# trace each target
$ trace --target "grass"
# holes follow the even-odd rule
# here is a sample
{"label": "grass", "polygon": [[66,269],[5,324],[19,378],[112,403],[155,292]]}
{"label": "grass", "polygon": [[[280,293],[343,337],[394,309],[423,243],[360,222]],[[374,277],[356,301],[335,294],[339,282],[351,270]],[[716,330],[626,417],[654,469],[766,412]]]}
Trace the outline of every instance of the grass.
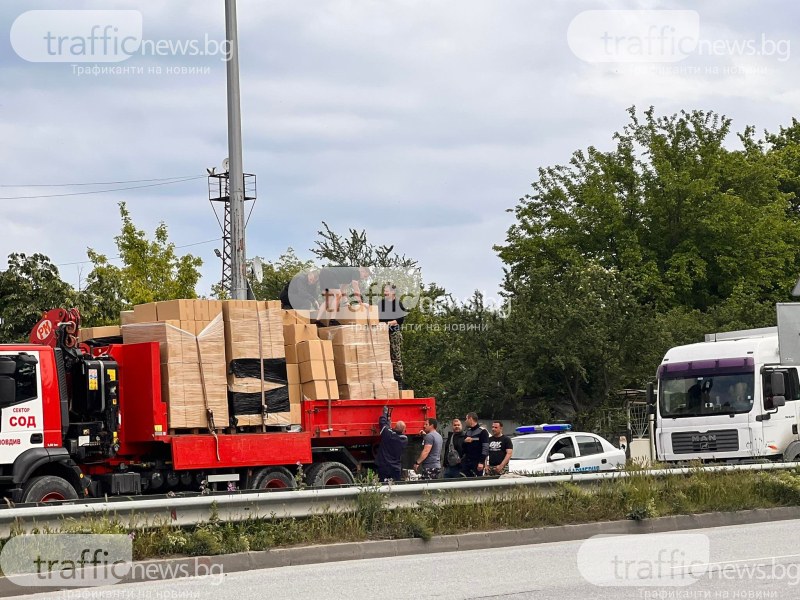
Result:
{"label": "grass", "polygon": [[728,472],[710,473],[697,470],[687,475],[656,478],[634,472],[630,478],[601,482],[589,490],[569,483],[560,484],[547,495],[534,487],[518,487],[501,493],[481,503],[470,502],[469,497],[454,491],[431,495],[412,509],[386,509],[386,497],[370,482],[362,484],[355,513],[324,513],[304,518],[267,518],[221,523],[213,506],[207,522],[183,528],[165,524],[144,529],[107,518],[65,524],[60,531],[66,533],[118,533],[132,536],[135,559],[175,556],[214,555],[300,545],[379,539],[417,538],[428,539],[435,535],[628,519],[638,520],[663,516],[800,505],[800,471]]}

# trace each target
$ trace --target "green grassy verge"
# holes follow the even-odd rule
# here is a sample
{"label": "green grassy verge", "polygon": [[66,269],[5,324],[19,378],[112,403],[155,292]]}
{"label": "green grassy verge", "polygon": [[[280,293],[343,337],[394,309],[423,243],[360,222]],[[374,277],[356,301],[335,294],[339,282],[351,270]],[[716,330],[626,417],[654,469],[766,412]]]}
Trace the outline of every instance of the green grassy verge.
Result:
{"label": "green grassy verge", "polygon": [[635,474],[628,479],[602,482],[592,489],[584,489],[568,483],[559,485],[554,494],[546,495],[532,487],[512,489],[482,503],[468,503],[454,491],[432,495],[413,509],[386,510],[384,496],[368,485],[363,487],[358,499],[359,511],[352,514],[327,513],[306,518],[284,519],[268,518],[229,523],[221,523],[212,511],[207,522],[186,528],[165,525],[142,529],[109,518],[65,523],[60,531],[72,533],[124,533],[133,537],[135,559],[175,556],[215,555],[298,545],[379,539],[416,538],[428,539],[435,535],[628,519],[643,519],[663,516],[800,505],[800,471],[729,472],[711,473],[695,471],[688,475],[657,478]]}

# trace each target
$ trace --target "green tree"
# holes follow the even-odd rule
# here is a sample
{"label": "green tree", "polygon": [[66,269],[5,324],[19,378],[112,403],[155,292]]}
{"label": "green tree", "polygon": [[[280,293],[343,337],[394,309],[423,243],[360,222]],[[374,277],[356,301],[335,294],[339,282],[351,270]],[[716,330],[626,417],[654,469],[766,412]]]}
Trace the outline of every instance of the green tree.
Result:
{"label": "green tree", "polygon": [[289,247],[274,263],[258,257],[262,264],[262,282],[257,282],[251,273],[250,284],[254,294],[258,300],[279,300],[280,293],[287,282],[300,272],[315,267],[312,260],[303,260],[297,257],[293,249]]}
{"label": "green tree", "polygon": [[321,262],[328,266],[350,266],[399,267],[409,269],[417,267],[417,261],[397,253],[392,245],[375,245],[369,242],[365,230],[358,231],[351,228],[348,233],[348,238],[335,233],[323,220],[323,229],[317,232],[319,237],[311,251]]}
{"label": "green tree", "polygon": [[800,270],[800,224],[795,202],[800,172],[797,123],[775,135],[757,140],[751,127],[738,134],[740,149],[730,149],[731,120],[711,112],[693,111],[660,118],[652,108],[640,115],[631,107],[629,124],[613,136],[615,146],[604,152],[592,147],[574,153],[569,164],[542,168],[530,194],[523,198],[514,211],[517,219],[508,232],[506,243],[496,248],[506,267],[504,288],[514,310],[513,365],[525,397],[580,412],[604,403],[619,386],[641,385],[655,369],[663,352],[672,345],[698,340],[705,331],[774,325],[774,302],[786,300]]}
{"label": "green tree", "polygon": [[197,298],[196,287],[200,277],[201,259],[190,254],[179,256],[175,251],[175,244],[169,241],[167,226],[162,221],[155,230],[153,240],[148,240],[145,232],[135,226],[125,203],[121,202],[119,207],[122,224],[121,233],[114,238],[122,263],[121,268],[111,264],[106,256],[88,248],[88,255],[94,266],[87,279],[87,285],[81,294],[81,307],[88,316],[87,324],[94,325],[118,321],[119,311],[127,309],[136,304],[180,298]]}
{"label": "green tree", "polygon": [[70,285],[61,280],[57,267],[46,256],[37,253],[29,256],[21,253],[11,253],[8,259],[8,268],[0,274],[0,340],[4,342],[15,342],[27,340],[31,330],[43,313],[50,309],[72,306],[75,298],[75,293]]}

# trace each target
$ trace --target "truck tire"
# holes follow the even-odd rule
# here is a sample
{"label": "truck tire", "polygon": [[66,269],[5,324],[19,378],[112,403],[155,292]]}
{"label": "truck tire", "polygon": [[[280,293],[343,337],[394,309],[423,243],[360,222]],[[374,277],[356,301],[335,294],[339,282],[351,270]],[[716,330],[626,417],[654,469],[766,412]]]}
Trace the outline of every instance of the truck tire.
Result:
{"label": "truck tire", "polygon": [[306,476],[306,482],[309,487],[321,488],[322,487],[334,487],[353,484],[354,480],[352,473],[344,464],[337,462],[323,462],[311,466],[308,470]]}
{"label": "truck tire", "polygon": [[68,500],[74,500],[78,498],[77,492],[73,486],[65,480],[60,477],[49,475],[32,478],[23,488],[21,498],[21,503],[35,503],[52,502]]}
{"label": "truck tire", "polygon": [[296,488],[297,483],[294,477],[290,471],[283,467],[267,467],[257,472],[253,479],[253,489],[259,490],[276,489],[287,489]]}

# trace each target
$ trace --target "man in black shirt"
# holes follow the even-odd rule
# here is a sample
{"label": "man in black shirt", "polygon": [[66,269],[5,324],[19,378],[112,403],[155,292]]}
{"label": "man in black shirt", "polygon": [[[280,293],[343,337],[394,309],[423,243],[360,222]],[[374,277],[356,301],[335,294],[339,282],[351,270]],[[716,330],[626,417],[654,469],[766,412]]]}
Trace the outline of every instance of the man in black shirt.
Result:
{"label": "man in black shirt", "polygon": [[503,434],[503,426],[501,421],[493,421],[492,426],[492,434],[489,440],[489,453],[485,471],[485,475],[500,475],[508,471],[508,463],[512,456],[513,452],[513,443],[510,437]]}
{"label": "man in black shirt", "polygon": [[334,266],[321,269],[319,275],[319,284],[322,300],[317,320],[326,320],[335,319],[335,315],[341,307],[346,287],[351,285],[353,297],[359,302],[364,302],[360,283],[371,275],[370,269],[366,267],[360,267]]}
{"label": "man in black shirt", "polygon": [[466,421],[468,429],[465,432],[464,447],[464,453],[461,463],[461,470],[464,475],[468,477],[474,477],[483,475],[485,465],[489,450],[489,434],[487,430],[478,423],[478,417],[476,413],[471,412],[467,414]]}
{"label": "man in black shirt", "polygon": [[380,436],[380,443],[376,457],[376,464],[380,481],[392,480],[397,481],[402,480],[402,457],[408,441],[405,431],[406,427],[404,421],[398,421],[392,429],[390,420],[391,410],[388,406],[384,406],[382,414],[379,418]]}
{"label": "man in black shirt", "polygon": [[315,269],[307,272],[302,272],[293,277],[291,281],[287,282],[280,294],[281,309],[310,310],[318,308],[320,299],[318,286],[319,276],[319,271]]}
{"label": "man in black shirt", "polygon": [[384,296],[379,305],[379,321],[388,325],[389,338],[390,344],[390,355],[392,363],[394,377],[401,389],[403,389],[404,372],[401,353],[403,340],[402,333],[402,325],[407,313],[401,303],[396,297],[396,287],[392,284],[386,284],[384,287]]}
{"label": "man in black shirt", "polygon": [[447,437],[443,453],[443,462],[445,467],[444,478],[457,478],[462,476],[460,464],[464,453],[463,447],[465,435],[462,429],[462,423],[460,419],[454,419],[452,422],[452,430]]}

